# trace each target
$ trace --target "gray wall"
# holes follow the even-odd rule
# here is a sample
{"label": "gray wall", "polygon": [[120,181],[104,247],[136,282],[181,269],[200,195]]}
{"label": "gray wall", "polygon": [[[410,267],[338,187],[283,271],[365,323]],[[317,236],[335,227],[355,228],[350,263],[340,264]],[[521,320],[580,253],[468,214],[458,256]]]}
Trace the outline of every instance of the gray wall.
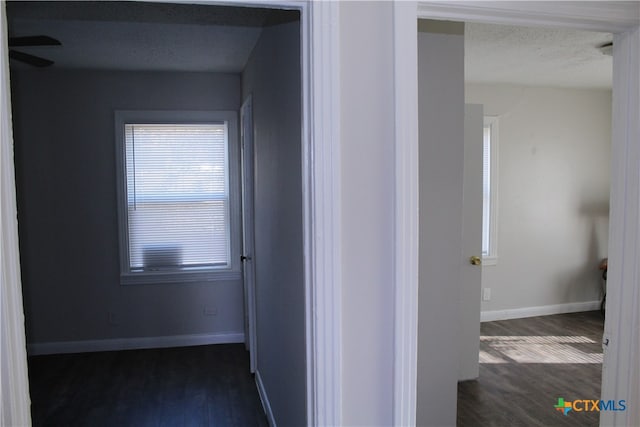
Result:
{"label": "gray wall", "polygon": [[[114,109],[211,110],[238,110],[240,103],[240,76],[231,74],[179,73],[144,73],[37,70],[12,73],[14,123],[22,271],[28,343],[36,343],[192,334],[243,333],[243,298],[241,280],[212,283],[121,286],[119,282],[114,125]],[[216,306],[217,316],[204,316],[203,305]]]}
{"label": "gray wall", "polygon": [[461,233],[464,165],[464,40],[462,24],[444,23],[427,24],[420,20],[418,39],[419,103],[419,207],[420,211],[419,254],[419,304],[417,406],[417,425],[426,426],[455,425],[456,413],[459,341],[459,297],[462,256],[462,238]]}
{"label": "gray wall", "polygon": [[255,250],[257,337],[257,372],[262,380],[277,426],[300,426],[306,424],[306,362],[304,277],[303,266],[301,139],[301,99],[300,34],[299,22],[265,28],[253,51],[242,75],[243,98],[251,94],[253,103],[255,166]]}

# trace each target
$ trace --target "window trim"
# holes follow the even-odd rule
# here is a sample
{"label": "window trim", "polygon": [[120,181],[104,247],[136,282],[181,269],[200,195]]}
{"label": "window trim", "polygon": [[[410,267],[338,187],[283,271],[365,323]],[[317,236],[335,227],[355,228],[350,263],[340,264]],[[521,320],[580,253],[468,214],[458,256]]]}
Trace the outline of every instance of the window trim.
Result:
{"label": "window trim", "polygon": [[[240,208],[239,145],[237,112],[231,110],[197,111],[115,110],[115,127],[117,188],[120,279],[120,285],[151,284],[206,282],[241,279],[240,248]],[[132,271],[129,267],[129,253],[126,176],[125,124],[139,123],[156,124],[189,124],[218,123],[226,120],[228,131],[229,202],[230,265],[223,267],[194,268],[181,271],[172,270],[148,271]]]}
{"label": "window trim", "polygon": [[491,193],[490,198],[489,241],[489,253],[482,256],[483,261],[483,265],[496,265],[498,261],[498,189],[498,162],[499,132],[499,121],[498,116],[484,116],[483,127],[490,127],[490,157],[489,161],[491,166],[490,173],[490,187]]}

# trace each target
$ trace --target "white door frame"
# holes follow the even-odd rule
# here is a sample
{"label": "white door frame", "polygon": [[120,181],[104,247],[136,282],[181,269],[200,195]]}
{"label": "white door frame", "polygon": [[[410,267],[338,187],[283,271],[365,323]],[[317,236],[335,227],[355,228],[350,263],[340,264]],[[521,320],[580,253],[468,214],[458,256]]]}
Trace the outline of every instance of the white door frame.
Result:
{"label": "white door frame", "polygon": [[416,16],[418,4],[414,1],[395,1],[393,11],[394,92],[395,158],[395,192],[394,257],[393,261],[394,279],[394,340],[393,383],[394,387],[392,412],[394,426],[412,426],[416,424],[418,317],[418,295],[419,221],[418,208],[419,202],[418,123],[418,38]]}
{"label": "white door frame", "polygon": [[[640,270],[636,267],[640,256],[640,129],[637,123],[640,116],[640,90],[638,76],[640,72],[640,18],[633,4],[629,3],[629,9],[614,8],[607,2],[482,2],[461,1],[457,2],[420,2],[418,8],[418,18],[520,25],[561,27],[614,33],[614,49],[612,166],[609,251],[610,269],[608,284],[608,307],[605,328],[605,339],[609,344],[605,354],[603,368],[602,399],[625,399],[629,402],[639,402],[640,366],[640,339],[637,328],[640,323]],[[640,407],[630,404],[625,412],[601,412],[601,425],[640,425]],[[408,21],[404,25],[416,24]],[[417,150],[412,155],[417,156]]]}
{"label": "white door frame", "polygon": [[0,2],[0,13],[0,381],[0,425],[31,425],[30,403],[27,366],[26,347],[19,253],[13,147],[9,77],[8,45],[5,3]]}
{"label": "white door frame", "polygon": [[342,327],[341,212],[340,82],[339,3],[332,1],[307,2],[302,9],[303,143],[302,158],[303,190],[306,334],[307,350],[307,417],[309,426],[342,425]]}
{"label": "white door frame", "polygon": [[603,342],[608,343],[604,356],[602,383],[602,399],[626,399],[630,404],[626,412],[601,412],[600,425],[640,425],[640,408],[637,404],[640,400],[640,334],[637,329],[640,324],[640,271],[637,266],[640,255],[640,127],[638,123],[640,115],[640,29],[637,25],[632,31],[614,35],[613,115],[612,120],[613,142],[612,148],[610,212],[609,269],[607,284],[607,307]]}

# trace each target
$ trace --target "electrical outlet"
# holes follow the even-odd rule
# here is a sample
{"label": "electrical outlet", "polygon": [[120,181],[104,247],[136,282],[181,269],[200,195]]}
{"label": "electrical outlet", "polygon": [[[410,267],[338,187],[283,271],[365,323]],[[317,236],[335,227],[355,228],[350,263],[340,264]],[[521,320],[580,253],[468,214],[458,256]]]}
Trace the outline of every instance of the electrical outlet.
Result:
{"label": "electrical outlet", "polygon": [[217,315],[217,307],[213,305],[205,305],[203,308],[203,315],[208,316],[213,316]]}
{"label": "electrical outlet", "polygon": [[490,301],[491,297],[491,288],[483,288],[482,300],[485,301]]}

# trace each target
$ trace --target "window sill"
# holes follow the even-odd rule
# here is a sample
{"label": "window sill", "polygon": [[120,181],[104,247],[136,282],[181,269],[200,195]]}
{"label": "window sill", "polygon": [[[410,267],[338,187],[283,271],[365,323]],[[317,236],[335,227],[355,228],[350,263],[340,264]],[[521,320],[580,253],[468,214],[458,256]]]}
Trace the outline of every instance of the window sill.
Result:
{"label": "window sill", "polygon": [[161,272],[163,271],[149,272],[121,273],[120,278],[120,285],[164,284],[174,284],[197,283],[237,280],[239,280],[243,277],[241,271],[224,270],[210,270],[208,271],[186,272]]}
{"label": "window sill", "polygon": [[482,259],[482,264],[485,266],[493,266],[497,265],[498,257],[496,256],[483,256]]}

